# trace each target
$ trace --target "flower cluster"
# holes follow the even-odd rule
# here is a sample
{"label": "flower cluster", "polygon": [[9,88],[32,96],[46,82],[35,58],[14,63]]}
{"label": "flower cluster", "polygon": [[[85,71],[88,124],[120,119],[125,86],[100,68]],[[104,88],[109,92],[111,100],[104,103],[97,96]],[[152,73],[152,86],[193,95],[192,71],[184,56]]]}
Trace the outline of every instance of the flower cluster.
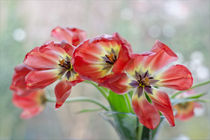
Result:
{"label": "flower cluster", "polygon": [[[22,100],[35,98],[33,94],[36,92],[37,94],[43,92],[43,89],[56,81],[57,83],[54,89],[56,100],[56,108],[59,108],[65,101],[69,97],[72,87],[84,80],[88,80],[96,82],[100,86],[106,87],[118,94],[125,94],[129,91],[134,91],[132,98],[132,103],[133,109],[139,120],[142,124],[151,129],[153,129],[157,127],[160,121],[160,111],[166,118],[171,126],[175,126],[172,106],[168,94],[159,88],[164,87],[171,88],[177,90],[187,90],[192,86],[193,80],[191,73],[184,65],[173,65],[165,69],[166,66],[177,60],[177,55],[166,45],[159,41],[156,41],[153,47],[150,51],[139,54],[132,53],[131,45],[117,33],[110,35],[103,35],[90,39],[86,39],[86,35],[84,31],[76,28],[65,28],[57,27],[52,30],[52,36],[56,38],[59,42],[51,41],[39,47],[37,47],[32,50],[26,55],[22,65],[16,68],[11,88],[14,92],[14,103],[19,107],[23,108],[25,112],[29,110],[25,106],[21,106],[16,102],[22,102]],[[43,97],[39,101],[35,99],[37,104],[42,105],[45,101]]]}

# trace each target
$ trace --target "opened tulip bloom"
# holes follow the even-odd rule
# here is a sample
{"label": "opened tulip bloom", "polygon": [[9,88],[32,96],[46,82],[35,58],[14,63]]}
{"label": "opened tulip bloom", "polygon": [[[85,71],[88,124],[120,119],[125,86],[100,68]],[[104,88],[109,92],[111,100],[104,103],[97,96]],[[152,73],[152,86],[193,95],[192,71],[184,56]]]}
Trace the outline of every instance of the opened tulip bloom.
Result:
{"label": "opened tulip bloom", "polygon": [[82,81],[78,73],[75,72],[73,67],[72,64],[72,55],[74,48],[70,45],[64,42],[60,43],[56,43],[52,42],[42,45],[44,46],[34,48],[34,49],[27,54],[24,60],[24,64],[36,69],[36,70],[32,71],[27,75],[25,79],[28,87],[33,88],[44,88],[49,85],[53,83],[57,80],[60,80],[58,84],[55,87],[55,93],[57,101],[56,102],[56,108],[60,107],[63,104],[70,94],[72,86]]}
{"label": "opened tulip bloom", "polygon": [[19,64],[21,65],[17,65],[15,68],[15,70],[13,75],[12,82],[10,88],[13,91],[17,94],[19,95],[23,95],[22,96],[30,94],[33,91],[37,89],[35,88],[31,88],[27,87],[26,83],[25,78],[27,74],[34,70],[34,69],[24,64]]}
{"label": "opened tulip bloom", "polygon": [[112,34],[114,35],[103,35],[86,41],[80,44],[76,49],[73,56],[74,58],[74,64],[73,64],[75,69],[82,77],[86,79],[91,80],[98,82],[100,82],[114,74],[122,72],[125,66],[129,60],[130,58],[131,48],[130,44],[116,33]]}
{"label": "opened tulip bloom", "polygon": [[[170,67],[164,71],[160,71],[163,67],[172,62],[178,59],[177,58],[176,54],[167,46],[159,41],[157,41],[151,51],[146,53],[140,54],[133,54],[125,69],[125,72],[117,75],[113,76],[113,78],[105,81],[100,84],[109,88],[119,94],[124,93],[131,89],[137,89],[132,98],[132,102],[134,110],[138,117],[140,122],[148,128],[153,129],[157,127],[160,121],[160,116],[158,111],[162,112],[162,113],[166,118],[171,125],[174,126],[174,119],[173,112],[171,104],[170,99],[166,93],[160,90],[157,90],[156,87],[165,87],[172,88],[178,90],[184,90],[189,89],[192,85],[193,81],[191,73],[185,66],[181,65],[175,65]],[[150,97],[151,101],[148,101],[146,96]]]}
{"label": "opened tulip bloom", "polygon": [[28,119],[39,114],[39,113],[43,111],[46,102],[46,98],[44,94],[44,90],[40,89],[39,89],[31,91],[28,95],[22,96],[18,95],[15,91],[13,94],[13,98],[12,101],[15,106],[24,110],[22,112],[20,116],[20,117],[24,119]]}
{"label": "opened tulip bloom", "polygon": [[67,28],[57,27],[53,29],[51,33],[52,36],[56,38],[60,41],[67,41],[67,43],[71,45],[76,46],[82,42],[86,39],[86,35],[85,31],[82,30],[77,28]]}
{"label": "opened tulip bloom", "polygon": [[[195,109],[201,109],[202,107],[203,106],[199,103],[193,101],[189,101],[191,102],[180,103],[173,106],[176,111],[176,113],[175,118],[183,121],[188,120],[194,116],[195,114]],[[186,98],[197,94],[192,90],[189,91],[185,92],[184,92],[178,96],[177,95],[177,99],[179,99]]]}

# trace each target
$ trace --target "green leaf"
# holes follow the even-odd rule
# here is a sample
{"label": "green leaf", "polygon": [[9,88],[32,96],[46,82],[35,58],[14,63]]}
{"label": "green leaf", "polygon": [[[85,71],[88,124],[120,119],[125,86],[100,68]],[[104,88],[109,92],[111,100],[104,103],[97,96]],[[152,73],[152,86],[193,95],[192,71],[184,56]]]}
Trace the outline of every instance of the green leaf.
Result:
{"label": "green leaf", "polygon": [[110,90],[108,97],[108,99],[110,106],[113,111],[120,112],[128,113],[133,112],[133,110],[131,106],[131,100],[128,94],[120,95]]}
{"label": "green leaf", "polygon": [[171,99],[171,100],[172,105],[181,104],[179,103],[193,102],[208,102],[208,100],[198,99],[194,99],[184,98],[182,99]]}
{"label": "green leaf", "polygon": [[205,93],[199,93],[201,94],[197,94],[193,96],[187,97],[187,99],[197,99],[207,94]]}

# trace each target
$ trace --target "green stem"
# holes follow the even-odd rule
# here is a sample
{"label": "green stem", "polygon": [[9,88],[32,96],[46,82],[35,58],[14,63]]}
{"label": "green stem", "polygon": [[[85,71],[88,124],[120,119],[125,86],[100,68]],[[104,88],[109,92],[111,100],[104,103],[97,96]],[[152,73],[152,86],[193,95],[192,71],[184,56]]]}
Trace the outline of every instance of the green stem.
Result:
{"label": "green stem", "polygon": [[137,140],[141,140],[143,127],[142,124],[141,126],[137,117],[137,137],[136,135]]}
{"label": "green stem", "polygon": [[[109,111],[109,109],[99,101],[98,100],[86,97],[77,97],[73,98],[70,98],[65,101],[65,103],[80,102],[89,102],[97,105],[103,108],[104,110]],[[49,98],[48,96],[47,101],[48,102],[56,102],[56,99],[54,98]]]}
{"label": "green stem", "polygon": [[190,88],[190,89],[182,91],[179,91],[175,93],[170,97],[173,98],[174,98],[178,95],[182,93],[191,89],[192,89],[206,85],[210,83],[210,79],[209,81],[206,81],[195,85]]}
{"label": "green stem", "polygon": [[86,83],[88,83],[92,85],[96,88],[97,88],[100,93],[107,99],[108,98],[104,90],[101,88],[95,83],[91,81],[86,81]]}
{"label": "green stem", "polygon": [[128,108],[132,113],[134,113],[133,110],[132,105],[131,107],[131,103],[130,96],[128,94],[128,93],[124,95],[124,97],[126,101]]}

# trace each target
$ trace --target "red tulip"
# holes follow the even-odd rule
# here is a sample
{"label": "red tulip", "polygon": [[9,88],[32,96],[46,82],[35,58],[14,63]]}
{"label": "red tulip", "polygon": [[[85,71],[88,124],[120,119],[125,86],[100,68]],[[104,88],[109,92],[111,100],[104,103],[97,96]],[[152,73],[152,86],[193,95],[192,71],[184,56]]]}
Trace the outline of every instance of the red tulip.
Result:
{"label": "red tulip", "polygon": [[73,55],[74,59],[74,64],[75,71],[77,71],[83,78],[99,82],[100,81],[102,81],[107,78],[113,74],[121,73],[126,65],[130,58],[131,48],[130,44],[125,40],[119,36],[120,35],[116,33],[112,35],[104,35],[86,41],[80,44],[76,49]]}
{"label": "red tulip", "polygon": [[[176,118],[183,121],[188,120],[194,116],[195,115],[194,112],[196,108],[202,108],[201,104],[200,104],[196,102],[191,101],[191,102],[180,103],[173,106],[173,108],[177,111],[175,117]],[[178,97],[177,95],[178,100],[180,98],[186,97],[189,97],[195,94],[196,93],[192,90],[185,92],[181,94]]]}
{"label": "red tulip", "polygon": [[23,111],[20,116],[24,119],[28,119],[39,114],[42,110],[43,111],[45,103],[46,103],[46,99],[44,95],[44,91],[41,89],[37,89],[39,90],[34,90],[32,91],[28,94],[24,96],[22,96],[18,95],[15,91],[13,94],[13,98],[12,101],[15,106],[19,108],[23,109]]}
{"label": "red tulip", "polygon": [[[184,90],[188,89],[192,86],[193,80],[191,73],[185,66],[181,65],[176,65],[172,66],[166,70],[160,72],[161,68],[174,61],[177,60],[176,54],[167,46],[159,41],[157,41],[151,51],[146,53],[140,54],[133,54],[130,60],[127,64],[125,68],[125,72],[117,75],[113,75],[112,78],[106,80],[99,84],[109,88],[117,93],[121,94],[126,92],[130,89],[137,89],[132,98],[133,106],[134,110],[142,124],[151,129],[156,128],[159,123],[159,117],[154,120],[154,116],[158,116],[158,112],[155,110],[159,110],[166,118],[173,127],[174,125],[174,118],[171,103],[169,98],[166,93],[156,89],[156,87],[165,87],[172,88],[178,90]],[[145,97],[145,92],[150,98],[152,103],[149,103]],[[146,107],[144,106],[149,105]]]}
{"label": "red tulip", "polygon": [[71,45],[76,46],[82,42],[86,39],[86,35],[85,31],[82,30],[77,28],[67,28],[69,27],[65,28],[57,27],[53,29],[51,33],[52,36],[56,38],[60,41],[66,41]]}
{"label": "red tulip", "polygon": [[52,42],[48,43],[43,45],[44,46],[34,48],[34,49],[27,54],[24,60],[24,64],[31,67],[36,69],[27,74],[27,75],[25,79],[28,87],[31,88],[44,88],[49,85],[53,83],[57,80],[61,81],[56,85],[55,90],[56,100],[57,98],[56,104],[56,108],[60,107],[64,102],[70,94],[71,90],[71,87],[78,83],[82,81],[82,80],[79,75],[74,69],[72,65],[72,60],[73,62],[72,55],[74,49],[72,46],[64,42],[60,43],[57,43]]}

